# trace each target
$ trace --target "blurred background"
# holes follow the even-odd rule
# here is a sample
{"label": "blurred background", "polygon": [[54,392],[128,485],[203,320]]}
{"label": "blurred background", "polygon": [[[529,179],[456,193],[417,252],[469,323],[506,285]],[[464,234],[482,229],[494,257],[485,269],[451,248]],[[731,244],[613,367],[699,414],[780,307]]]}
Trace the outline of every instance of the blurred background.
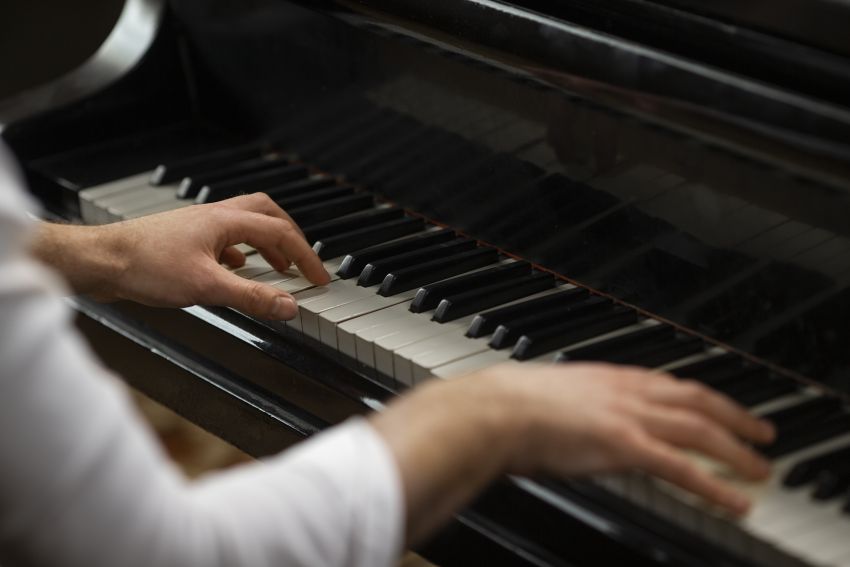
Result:
{"label": "blurred background", "polygon": [[106,37],[116,21],[123,5],[123,0],[1,0],[0,6],[0,99],[48,81],[78,66],[94,53]]}

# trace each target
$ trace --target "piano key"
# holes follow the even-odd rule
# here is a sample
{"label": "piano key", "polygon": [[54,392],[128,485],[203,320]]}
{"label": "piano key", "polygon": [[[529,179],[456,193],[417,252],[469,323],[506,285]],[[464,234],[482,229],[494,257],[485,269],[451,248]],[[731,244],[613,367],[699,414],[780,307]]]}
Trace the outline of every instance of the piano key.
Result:
{"label": "piano key", "polygon": [[80,205],[81,217],[86,224],[98,224],[97,215],[99,208],[96,204],[96,200],[112,195],[145,187],[147,178],[148,180],[152,172],[143,172],[143,173],[118,180],[81,190],[78,197]]}
{"label": "piano key", "polygon": [[493,333],[498,326],[506,324],[510,320],[541,311],[545,312],[550,308],[575,302],[585,299],[588,295],[587,290],[569,285],[564,285],[551,293],[543,294],[539,297],[531,300],[505,307],[495,309],[476,315],[467,332],[467,336],[471,338],[479,338]]}
{"label": "piano key", "polygon": [[[440,324],[433,321],[430,312],[417,314],[407,311],[402,317],[395,313],[385,315],[380,312],[367,316],[361,321],[354,321],[345,325],[345,333],[353,333],[358,360],[380,370],[388,376],[392,375],[392,355],[395,350],[423,339],[440,334],[453,333],[457,341],[467,344],[476,344],[476,350],[487,349],[486,341],[475,341],[465,338],[463,325],[452,324]],[[406,303],[393,307],[387,312],[406,308]]]}
{"label": "piano key", "polygon": [[772,412],[764,416],[764,418],[770,420],[776,427],[780,433],[821,418],[826,415],[831,415],[841,411],[841,404],[837,399],[824,396],[819,396],[787,408]]}
{"label": "piano key", "polygon": [[410,307],[411,312],[418,313],[436,309],[441,300],[449,296],[476,290],[486,285],[498,283],[531,273],[531,266],[525,262],[507,262],[495,267],[477,271],[442,281],[425,285],[419,289]]}
{"label": "piano key", "polygon": [[233,178],[221,179],[209,182],[200,188],[196,197],[195,202],[199,204],[217,202],[242,194],[252,193],[265,190],[279,185],[299,180],[303,180],[311,174],[306,165],[282,162],[276,167],[265,169]]}
{"label": "piano key", "polygon": [[531,275],[520,279],[497,283],[476,290],[458,294],[442,299],[435,312],[433,320],[439,323],[449,322],[517,299],[523,298],[555,286],[555,279],[550,273],[536,272]]}
{"label": "piano key", "polygon": [[333,185],[331,186],[322,188],[296,195],[286,197],[274,200],[280,207],[286,210],[292,209],[307,205],[313,205],[328,200],[353,195],[355,191],[354,187],[349,185]]}
{"label": "piano key", "polygon": [[680,378],[693,379],[698,379],[719,374],[726,374],[739,371],[743,366],[741,357],[733,353],[726,352],[717,356],[710,356],[689,364],[678,366],[670,370],[670,373]]}
{"label": "piano key", "polygon": [[[297,277],[274,284],[272,286],[286,292],[292,294],[315,287],[317,287],[299,272],[296,265],[286,271],[297,273]],[[322,262],[330,277],[330,282],[336,281],[339,278],[334,275],[339,266],[339,262],[341,262],[342,258],[336,258]]]}
{"label": "piano key", "polygon": [[327,237],[334,236],[392,220],[399,219],[404,216],[403,210],[395,207],[378,207],[374,209],[349,215],[344,217],[315,224],[302,226],[308,242],[313,243]]}
{"label": "piano key", "polygon": [[505,351],[494,351],[489,349],[484,351],[449,363],[432,369],[432,374],[437,377],[442,378],[451,378],[460,376],[500,364],[522,364],[514,360],[510,359],[510,353]]}
{"label": "piano key", "polygon": [[675,336],[675,331],[672,326],[658,323],[647,327],[642,327],[634,332],[620,335],[611,339],[589,345],[585,347],[564,352],[559,355],[558,362],[564,362],[586,360],[607,360],[616,356],[623,349],[630,348],[636,345],[644,345],[671,338]]}
{"label": "piano key", "polygon": [[425,222],[420,218],[403,217],[398,219],[388,221],[357,230],[323,238],[315,243],[313,247],[321,259],[343,256],[357,250],[400,237],[423,231]]}
{"label": "piano key", "polygon": [[781,397],[798,392],[799,386],[789,379],[774,377],[768,377],[757,373],[757,378],[744,383],[733,386],[714,386],[721,392],[732,398],[743,406],[751,408]]}
{"label": "piano key", "polygon": [[850,488],[850,462],[845,461],[820,472],[814,482],[815,486],[812,497],[817,500],[828,500],[844,495]]}
{"label": "piano key", "polygon": [[460,238],[446,242],[442,242],[414,250],[375,260],[365,266],[357,280],[357,285],[367,287],[380,284],[389,272],[404,268],[414,266],[461,252],[476,248],[476,241]]}
{"label": "piano key", "polygon": [[323,174],[314,174],[306,178],[272,187],[263,190],[271,199],[280,202],[285,199],[311,194],[315,191],[332,187],[337,185],[337,179],[331,176]]}
{"label": "piano key", "polygon": [[196,198],[204,186],[227,180],[236,180],[259,172],[278,168],[287,165],[287,161],[276,155],[270,155],[229,164],[213,170],[206,170],[186,177],[182,179],[177,190],[177,197],[182,199],[189,198]]}
{"label": "piano key", "polygon": [[805,428],[783,432],[780,427],[776,442],[768,446],[760,449],[761,453],[767,457],[775,458],[783,456],[813,444],[828,440],[850,432],[850,418],[846,415],[833,415],[806,424]]}
{"label": "piano key", "polygon": [[454,238],[455,232],[449,229],[439,229],[406,237],[360,250],[346,256],[341,265],[338,276],[343,279],[358,277],[367,264],[376,260],[419,249],[435,244],[448,241]]}
{"label": "piano key", "polygon": [[175,199],[175,200],[162,203],[155,205],[129,211],[123,215],[123,219],[127,220],[164,212],[166,212],[190,206],[194,204],[193,201],[187,200],[179,200]]}
{"label": "piano key", "polygon": [[839,464],[850,461],[850,447],[844,447],[839,449],[821,454],[814,457],[797,462],[782,480],[784,486],[793,488],[801,486],[810,482],[820,473],[830,467]]}
{"label": "piano key", "polygon": [[172,186],[155,187],[148,187],[146,191],[141,191],[123,194],[114,198],[105,199],[99,202],[101,209],[99,217],[105,222],[113,222],[121,220],[129,213],[136,210],[174,202],[177,190]]}
{"label": "piano key", "polygon": [[541,329],[536,331],[532,331],[520,337],[512,353],[512,357],[518,360],[527,360],[572,343],[621,327],[633,324],[637,321],[637,313],[631,309],[620,307],[614,307],[611,311],[589,315]]}
{"label": "piano key", "polygon": [[374,207],[374,197],[367,193],[358,193],[356,194],[334,198],[323,202],[305,205],[294,208],[288,209],[289,215],[301,226],[307,226],[327,221],[353,213],[366,210]]}
{"label": "piano key", "polygon": [[[577,302],[571,301],[562,305],[553,306],[542,312],[535,313],[509,320],[497,327],[489,343],[490,347],[497,350],[514,346],[523,334],[574,318],[585,316],[591,313],[602,312],[611,308],[613,304],[610,300],[597,296],[592,296]],[[571,300],[577,299],[578,294],[567,298]]]}
{"label": "piano key", "polygon": [[[356,359],[355,333],[350,331],[346,332],[343,328],[344,323],[400,304],[405,308],[412,296],[412,292],[389,297],[385,297],[374,294],[366,298],[330,309],[319,314],[320,337],[323,343],[343,351],[351,357]],[[362,320],[359,324],[349,329],[360,329],[365,327]]]}
{"label": "piano key", "polygon": [[477,248],[477,249],[464,252],[440,259],[427,262],[418,266],[401,269],[387,275],[381,285],[378,294],[386,296],[393,295],[453,276],[494,263],[498,261],[498,254],[496,250],[491,248]]}
{"label": "piano key", "polygon": [[409,371],[400,376],[397,371],[401,372],[401,367],[397,364],[406,353],[414,354],[420,351],[418,345],[427,344],[427,339],[454,331],[462,333],[469,321],[464,319],[443,325],[435,324],[427,320],[425,316],[421,314],[412,317],[426,320],[424,324],[409,326],[394,330],[375,339],[374,344],[375,368],[383,374],[395,378],[408,387],[413,385],[411,374]]}
{"label": "piano key", "polygon": [[641,366],[651,368],[663,365],[690,355],[704,351],[704,342],[700,338],[688,335],[673,337],[655,344],[628,349],[606,360],[612,363]]}
{"label": "piano key", "polygon": [[253,279],[266,273],[274,271],[274,268],[259,254],[254,254],[246,257],[246,263],[241,267],[232,270],[235,274],[248,279]]}
{"label": "piano key", "polygon": [[185,177],[201,172],[218,169],[236,163],[258,157],[263,153],[262,145],[251,144],[227,148],[158,165],[150,175],[149,180],[150,185],[158,186],[176,183],[180,181]]}
{"label": "piano key", "polygon": [[[304,296],[309,292],[298,293],[294,294],[299,306],[299,313],[291,322],[292,326],[296,328],[300,327],[301,332],[314,339],[321,340],[319,316],[323,312],[365,299],[372,299],[376,297],[374,290],[355,286],[344,280],[336,280],[328,285],[320,296],[316,295],[309,297]],[[384,305],[388,307],[393,304],[388,302]],[[335,338],[335,332],[331,335]]]}

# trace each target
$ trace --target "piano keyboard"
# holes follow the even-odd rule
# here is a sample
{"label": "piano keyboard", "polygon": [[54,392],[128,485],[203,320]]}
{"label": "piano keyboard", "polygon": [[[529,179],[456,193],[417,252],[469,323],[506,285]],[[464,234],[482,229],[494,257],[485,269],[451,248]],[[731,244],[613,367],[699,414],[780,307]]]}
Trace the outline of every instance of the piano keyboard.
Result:
{"label": "piano keyboard", "polygon": [[520,365],[529,362],[604,361],[656,368],[707,384],[777,423],[778,440],[762,452],[775,463],[773,475],[765,484],[741,487],[754,496],[754,511],[737,523],[715,513],[672,487],[636,474],[596,479],[597,485],[761,565],[850,565],[850,473],[850,415],[839,402],[668,325],[578,287],[561,282],[521,260],[512,259],[448,229],[432,226],[390,204],[379,204],[373,196],[288,156],[257,146],[241,146],[160,166],[155,170],[80,191],[82,220],[97,224],[132,218],[262,190],[287,210],[305,232],[333,279],[326,287],[315,287],[294,269],[280,274],[246,245],[247,263],[234,273],[288,291],[298,300],[299,314],[290,322],[264,324],[285,329],[330,348],[361,371],[399,391],[433,377],[449,378],[501,363]]}

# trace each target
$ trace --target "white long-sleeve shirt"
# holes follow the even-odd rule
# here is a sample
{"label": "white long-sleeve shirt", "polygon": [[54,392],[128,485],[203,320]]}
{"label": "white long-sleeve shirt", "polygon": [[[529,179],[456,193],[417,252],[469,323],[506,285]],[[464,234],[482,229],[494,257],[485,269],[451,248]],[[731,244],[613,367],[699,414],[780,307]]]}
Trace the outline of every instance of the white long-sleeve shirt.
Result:
{"label": "white long-sleeve shirt", "polygon": [[72,327],[68,308],[60,297],[64,290],[57,277],[27,256],[26,245],[31,222],[24,213],[32,204],[23,192],[7,151],[0,145],[0,565],[99,566],[296,566],[328,567],[344,565],[374,567],[393,564],[402,546],[402,492],[398,469],[385,443],[364,419],[353,420],[271,459],[190,483],[169,463],[145,426],[134,413],[124,392],[111,381]]}

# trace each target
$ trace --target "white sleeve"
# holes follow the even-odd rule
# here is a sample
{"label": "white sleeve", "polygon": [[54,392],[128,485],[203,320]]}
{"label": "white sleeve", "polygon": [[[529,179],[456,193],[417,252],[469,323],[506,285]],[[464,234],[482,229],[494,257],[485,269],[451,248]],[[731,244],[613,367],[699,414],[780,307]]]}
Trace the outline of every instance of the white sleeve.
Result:
{"label": "white sleeve", "polygon": [[401,480],[393,457],[380,437],[365,420],[355,419],[274,458],[189,484],[168,461],[132,409],[124,392],[111,382],[70,325],[69,310],[58,296],[56,278],[25,255],[26,201],[5,168],[0,147],[0,456],[0,564],[103,566],[351,566],[374,567],[394,564],[402,545],[403,512]]}

